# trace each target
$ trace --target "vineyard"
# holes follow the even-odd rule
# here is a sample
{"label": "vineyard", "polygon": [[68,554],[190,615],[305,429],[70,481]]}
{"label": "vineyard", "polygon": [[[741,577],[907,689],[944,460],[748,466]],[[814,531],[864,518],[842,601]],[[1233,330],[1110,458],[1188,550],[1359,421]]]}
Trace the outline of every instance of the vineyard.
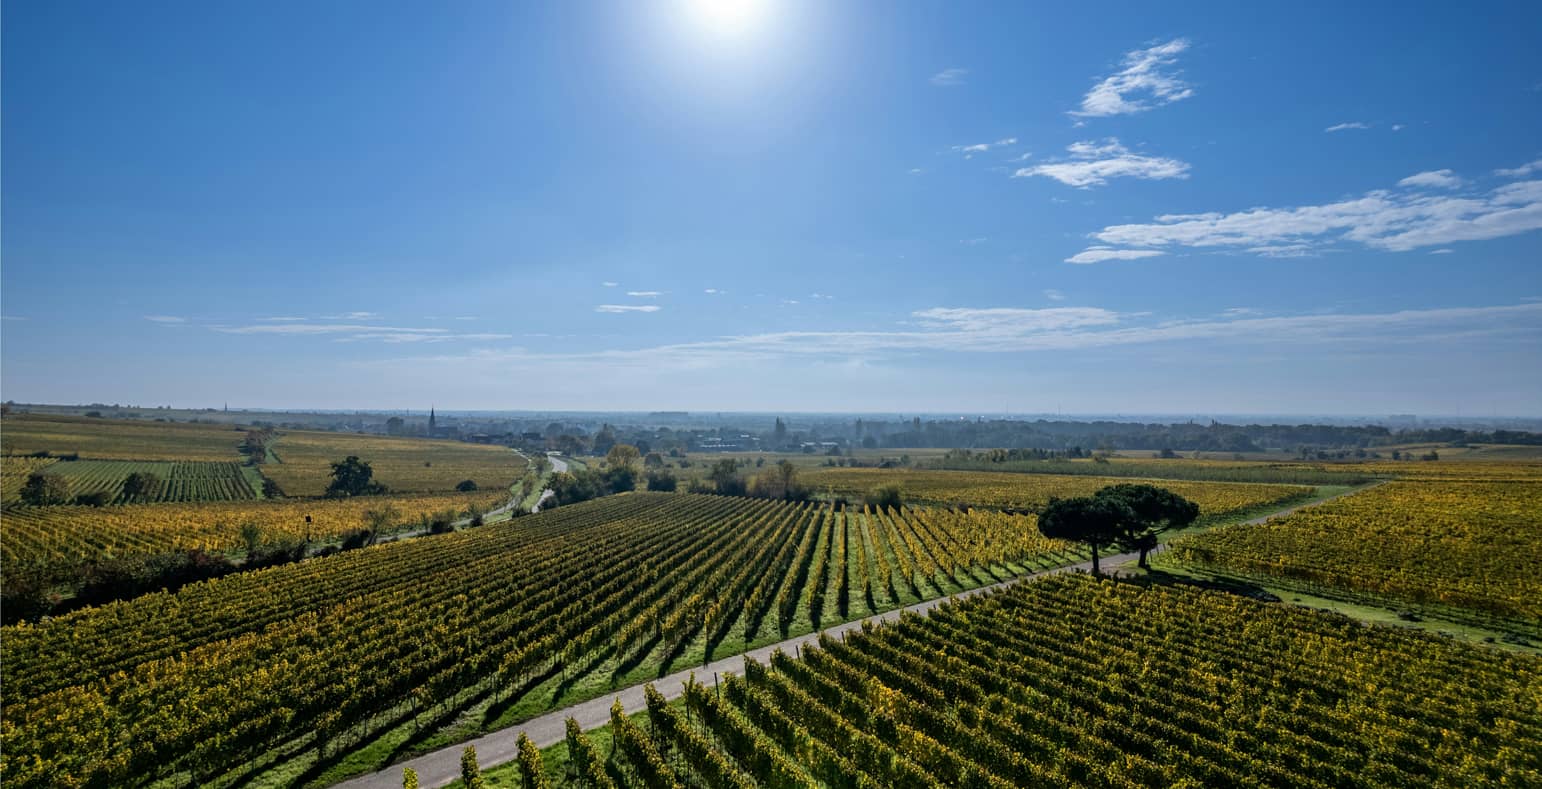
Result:
{"label": "vineyard", "polygon": [[[1090,495],[1102,487],[1124,481],[1118,478],[1071,475],[1047,475],[998,472],[946,471],[860,468],[831,468],[804,471],[798,479],[814,491],[859,500],[866,493],[882,485],[897,484],[903,489],[906,500],[935,504],[962,505],[1032,510],[1041,509],[1051,497],[1066,497]],[[1298,486],[1188,481],[1153,482],[1191,500],[1201,506],[1202,522],[1210,522],[1240,511],[1284,503],[1309,496],[1312,489]]]}
{"label": "vineyard", "polygon": [[297,538],[331,539],[363,526],[363,511],[391,505],[401,513],[400,527],[415,527],[422,516],[453,508],[458,514],[474,504],[485,511],[507,497],[496,491],[480,493],[366,497],[330,500],[293,500],[134,505],[100,508],[80,506],[17,507],[4,512],[3,558],[10,567],[74,562],[129,553],[152,553],[191,549],[222,551],[240,547],[240,527],[248,522],[260,526],[266,539]]}
{"label": "vineyard", "polygon": [[[1542,665],[1533,658],[1489,651],[1424,634],[1381,628],[1224,594],[1104,581],[1078,574],[1035,581],[838,640],[827,638],[797,659],[780,654],[713,689],[689,684],[682,706],[649,692],[646,728],[612,711],[613,757],[597,768],[618,786],[664,787],[708,785],[749,787],[1028,786],[1535,786],[1542,782]],[[570,731],[574,768],[605,757]]]}
{"label": "vineyard", "polygon": [[130,460],[183,460],[232,461],[241,459],[238,450],[246,428],[221,425],[99,419],[93,418],[22,414],[6,416],[0,424],[0,450],[6,455],[26,455],[40,452],[96,458]]}
{"label": "vineyard", "polygon": [[[75,460],[52,463],[46,467],[46,473],[58,476],[67,483],[71,497],[96,493],[107,494],[110,503],[123,503],[122,491],[124,479],[134,473],[149,473],[161,481],[159,489],[145,503],[170,502],[234,501],[255,499],[259,496],[238,462],[176,461]],[[30,472],[17,467],[18,478],[12,478],[12,464],[8,458],[5,466],[7,502],[14,501],[13,490],[18,490]]]}
{"label": "vineyard", "polygon": [[1254,573],[1414,603],[1432,604],[1542,623],[1542,584],[1536,572],[1542,561],[1542,482],[1447,481],[1423,480],[1390,483],[1256,526],[1224,528],[1175,541],[1166,560],[1232,573]]}
{"label": "vineyard", "polygon": [[227,770],[345,750],[406,724],[445,702],[461,708],[496,696],[504,706],[523,699],[537,711],[558,703],[577,679],[591,676],[602,694],[614,682],[642,680],[664,669],[883,609],[1081,558],[1038,535],[1032,517],[919,510],[880,514],[739,498],[635,493],[588,502],[495,526],[373,548],[225,578],[6,629],[0,642],[7,680],[0,692],[6,711],[0,777],[7,786],[68,785],[75,782],[129,785],[176,771],[204,783]]}
{"label": "vineyard", "polygon": [[525,460],[507,447],[417,438],[401,438],[312,431],[283,431],[270,448],[280,462],[263,465],[263,474],[274,481],[288,496],[321,496],[331,481],[332,464],[352,454],[371,464],[376,481],[399,493],[452,492],[460,482],[470,479],[481,489],[507,489],[525,473]]}

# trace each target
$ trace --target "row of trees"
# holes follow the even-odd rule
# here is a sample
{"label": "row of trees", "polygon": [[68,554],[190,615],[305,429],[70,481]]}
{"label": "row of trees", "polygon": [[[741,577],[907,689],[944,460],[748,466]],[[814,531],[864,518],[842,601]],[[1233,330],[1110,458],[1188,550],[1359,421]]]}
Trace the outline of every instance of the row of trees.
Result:
{"label": "row of trees", "polygon": [[1168,490],[1150,485],[1125,483],[1106,487],[1091,496],[1051,500],[1038,518],[1039,530],[1047,537],[1081,543],[1091,547],[1094,574],[1100,573],[1099,556],[1101,548],[1117,546],[1124,551],[1139,551],[1139,567],[1148,568],[1148,553],[1157,547],[1159,533],[1192,524],[1199,515],[1199,507],[1191,501]]}
{"label": "row of trees", "polygon": [[[104,507],[115,498],[110,492],[100,491],[73,496],[69,482],[60,475],[44,473],[31,474],[18,493],[22,502],[36,506],[51,506],[69,504]],[[154,474],[147,472],[133,472],[125,477],[121,485],[121,498],[127,503],[140,503],[154,500],[160,496],[165,482]]]}

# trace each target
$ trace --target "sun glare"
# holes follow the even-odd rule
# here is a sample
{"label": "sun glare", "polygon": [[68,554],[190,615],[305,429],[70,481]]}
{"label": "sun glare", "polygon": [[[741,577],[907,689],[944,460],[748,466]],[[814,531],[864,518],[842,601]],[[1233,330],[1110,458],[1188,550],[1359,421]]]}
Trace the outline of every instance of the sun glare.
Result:
{"label": "sun glare", "polygon": [[685,0],[689,14],[703,29],[716,36],[738,38],[752,34],[758,27],[765,14],[768,0]]}

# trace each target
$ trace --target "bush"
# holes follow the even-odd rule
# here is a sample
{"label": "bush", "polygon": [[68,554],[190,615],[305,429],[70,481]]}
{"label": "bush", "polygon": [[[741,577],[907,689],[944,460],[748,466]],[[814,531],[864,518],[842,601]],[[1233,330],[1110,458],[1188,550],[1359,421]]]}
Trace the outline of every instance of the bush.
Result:
{"label": "bush", "polygon": [[646,485],[647,491],[673,492],[677,490],[678,480],[674,474],[666,470],[648,472]]}
{"label": "bush", "polygon": [[106,492],[99,491],[91,493],[75,496],[74,503],[81,506],[101,507],[105,506],[111,502],[113,496]]}
{"label": "bush", "polygon": [[477,483],[473,480],[467,479],[462,481],[455,486],[455,490],[459,492],[474,492],[478,490]]}
{"label": "bush", "polygon": [[903,496],[901,487],[895,483],[881,486],[870,491],[864,496],[864,503],[873,508],[890,509],[900,509],[903,505]]}

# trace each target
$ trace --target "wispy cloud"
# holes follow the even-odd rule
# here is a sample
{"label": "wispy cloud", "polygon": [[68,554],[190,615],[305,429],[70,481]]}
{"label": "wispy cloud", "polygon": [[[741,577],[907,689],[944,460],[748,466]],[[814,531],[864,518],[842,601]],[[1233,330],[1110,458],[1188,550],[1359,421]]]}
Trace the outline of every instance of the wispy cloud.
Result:
{"label": "wispy cloud", "polygon": [[1397,186],[1412,188],[1418,187],[1441,188],[1449,189],[1461,186],[1465,182],[1449,169],[1421,172],[1399,180]]}
{"label": "wispy cloud", "polygon": [[1071,159],[1017,169],[1012,177],[1047,176],[1068,185],[1081,188],[1103,185],[1110,178],[1129,177],[1152,180],[1188,177],[1189,164],[1177,159],[1147,156],[1131,152],[1114,137],[1100,141],[1083,141],[1067,146]]}
{"label": "wispy cloud", "polygon": [[717,288],[706,288],[703,292],[709,295],[722,295],[727,292]]}
{"label": "wispy cloud", "polygon": [[921,168],[911,168],[908,172],[908,174],[913,175],[918,175],[923,173],[925,171]]}
{"label": "wispy cloud", "polygon": [[659,311],[661,308],[656,305],[625,305],[603,304],[595,307],[595,312],[604,313],[650,313]]}
{"label": "wispy cloud", "polygon": [[1156,250],[1126,249],[1117,249],[1105,246],[1094,246],[1065,259],[1065,263],[1088,264],[1112,260],[1131,260],[1159,256],[1167,253]]}
{"label": "wispy cloud", "polygon": [[26,317],[20,316],[0,315],[0,320],[9,321],[25,321],[29,319]]}
{"label": "wispy cloud", "polygon": [[143,319],[153,322],[166,325],[186,324],[187,319],[183,317],[164,315],[146,315]]}
{"label": "wispy cloud", "polygon": [[957,153],[961,153],[968,159],[979,153],[985,153],[993,149],[1003,147],[1009,147],[1017,144],[1018,140],[1014,137],[1008,137],[991,142],[952,146],[951,150]]}
{"label": "wispy cloud", "polygon": [[1284,250],[1296,255],[1319,251],[1343,244],[1354,244],[1385,251],[1401,251],[1449,245],[1454,242],[1488,240],[1542,229],[1542,179],[1506,184],[1485,192],[1434,194],[1420,190],[1376,190],[1358,197],[1325,204],[1283,208],[1260,207],[1237,212],[1163,215],[1148,223],[1112,225],[1090,235],[1101,245],[1088,250],[1106,257],[1110,247],[1135,247],[1120,252],[1148,252],[1177,247],[1222,249],[1267,254]]}
{"label": "wispy cloud", "polygon": [[1069,113],[1077,117],[1101,117],[1142,112],[1191,97],[1194,93],[1193,89],[1177,76],[1174,66],[1178,55],[1189,48],[1188,39],[1179,38],[1167,42],[1127,53],[1122,60],[1120,71],[1104,78],[1091,88],[1085,96],[1079,110]]}
{"label": "wispy cloud", "polygon": [[976,238],[960,239],[958,243],[967,246],[975,246],[986,243],[989,239],[986,237],[974,237]]}
{"label": "wispy cloud", "polygon": [[1363,130],[1371,128],[1371,124],[1356,121],[1335,124],[1324,129],[1324,131],[1330,133],[1348,130]]}
{"label": "wispy cloud", "polygon": [[280,323],[274,324],[235,326],[217,326],[211,327],[216,331],[229,334],[250,335],[316,335],[367,332],[383,332],[429,334],[447,333],[448,330],[441,328],[411,328],[389,327],[367,324],[311,323]]}
{"label": "wispy cloud", "polygon": [[381,317],[378,313],[366,311],[353,311],[339,314],[322,316],[324,320],[373,320]]}
{"label": "wispy cloud", "polygon": [[944,69],[930,77],[928,81],[934,86],[943,87],[951,87],[964,84],[965,78],[969,72],[966,68],[953,67]]}
{"label": "wispy cloud", "polygon": [[1455,251],[1450,248],[1441,248],[1432,250],[1427,254],[1434,255],[1438,255],[1451,254]]}
{"label": "wispy cloud", "polygon": [[600,284],[604,287],[611,288],[618,287],[619,283],[612,281],[605,281]]}
{"label": "wispy cloud", "polygon": [[661,291],[628,291],[626,295],[639,298],[655,298],[663,295]]}
{"label": "wispy cloud", "polygon": [[262,317],[257,319],[261,321],[274,322],[299,322],[308,320],[304,317],[290,316],[273,316],[271,317]]}
{"label": "wispy cloud", "polygon": [[439,343],[459,341],[471,342],[510,339],[512,335],[497,333],[456,333],[444,328],[432,327],[395,327],[364,323],[320,323],[293,321],[281,321],[246,325],[216,325],[209,327],[214,331],[226,334],[289,337],[320,337],[331,336],[334,342],[353,342],[376,341],[393,344],[410,343]]}
{"label": "wispy cloud", "polygon": [[1088,349],[1169,342],[1209,341],[1269,345],[1332,343],[1340,348],[1358,341],[1383,349],[1388,342],[1421,343],[1443,339],[1515,337],[1529,343],[1542,336],[1542,301],[1509,305],[1423,309],[1376,313],[1319,313],[1263,317],[1246,308],[1202,318],[1159,318],[1142,313],[1121,313],[1099,308],[931,308],[911,313],[913,328],[896,331],[789,331],[725,337],[705,341],[626,350],[609,350],[572,354],[533,354],[525,350],[490,351],[463,357],[438,357],[442,360],[487,362],[501,360],[523,363],[633,365],[649,369],[676,367],[708,369],[729,361],[750,361],[778,357],[872,358],[881,356],[932,352],[1009,353]]}
{"label": "wispy cloud", "polygon": [[1515,168],[1504,169],[1504,168],[1495,170],[1495,174],[1502,177],[1513,178],[1522,178],[1537,173],[1542,172],[1542,157]]}
{"label": "wispy cloud", "polygon": [[1064,301],[1066,297],[1063,292],[1057,289],[1046,289],[1041,291],[1046,299],[1057,302]]}

